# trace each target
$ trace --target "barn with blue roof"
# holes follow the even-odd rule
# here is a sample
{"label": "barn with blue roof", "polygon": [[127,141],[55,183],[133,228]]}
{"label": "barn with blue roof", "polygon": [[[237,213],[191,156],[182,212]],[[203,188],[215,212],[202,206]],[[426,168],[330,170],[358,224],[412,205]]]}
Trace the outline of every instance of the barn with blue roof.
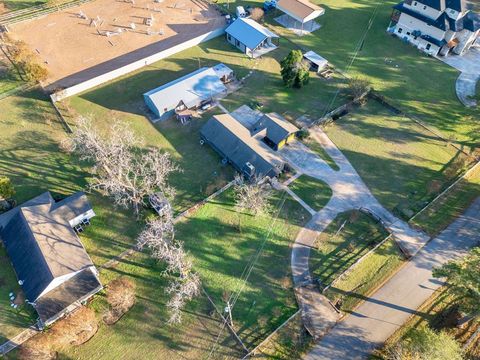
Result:
{"label": "barn with blue roof", "polygon": [[225,29],[227,41],[239,49],[249,57],[256,58],[269,52],[277,48],[279,43],[279,36],[274,33],[253,20],[248,18],[239,18]]}

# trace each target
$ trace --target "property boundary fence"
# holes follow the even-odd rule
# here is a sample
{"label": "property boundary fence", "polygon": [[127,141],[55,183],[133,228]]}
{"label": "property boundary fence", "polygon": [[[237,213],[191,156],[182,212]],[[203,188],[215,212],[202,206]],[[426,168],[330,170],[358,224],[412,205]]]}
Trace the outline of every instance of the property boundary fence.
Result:
{"label": "property boundary fence", "polygon": [[12,24],[33,19],[39,17],[70,8],[92,1],[93,0],[76,0],[54,5],[44,4],[30,7],[23,9],[6,13],[0,16],[0,26],[8,31],[8,25],[12,25]]}
{"label": "property boundary fence", "polygon": [[65,89],[59,91],[51,95],[52,102],[56,102],[66,98],[80,93],[97,86],[142,68],[177,53],[224,34],[225,27],[221,27],[169,48],[131,63],[82,82]]}
{"label": "property boundary fence", "polygon": [[278,327],[271,333],[259,344],[246,355],[241,359],[243,360],[248,359],[250,356],[255,355],[256,352],[274,336],[277,332],[283,328],[293,319],[299,314],[301,313],[301,309],[299,309],[283,323]]}
{"label": "property boundary fence", "polygon": [[455,186],[461,181],[467,177],[472,173],[478,168],[480,168],[480,160],[462,175],[444,190],[425,206],[408,220],[409,223],[413,220],[427,209],[434,203],[444,196],[447,193]]}

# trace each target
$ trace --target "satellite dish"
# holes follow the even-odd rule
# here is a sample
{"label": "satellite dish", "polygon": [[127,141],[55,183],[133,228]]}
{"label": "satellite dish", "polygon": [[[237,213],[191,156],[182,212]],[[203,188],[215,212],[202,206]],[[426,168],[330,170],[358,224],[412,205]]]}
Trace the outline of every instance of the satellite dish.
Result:
{"label": "satellite dish", "polygon": [[24,283],[24,281],[23,280],[19,280],[18,283],[21,287]]}

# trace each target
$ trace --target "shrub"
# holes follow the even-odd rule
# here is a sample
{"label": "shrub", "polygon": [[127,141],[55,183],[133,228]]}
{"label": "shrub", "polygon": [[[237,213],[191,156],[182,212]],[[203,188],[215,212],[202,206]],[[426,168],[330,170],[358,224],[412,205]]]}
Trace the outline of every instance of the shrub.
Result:
{"label": "shrub", "polygon": [[3,199],[8,199],[12,198],[15,194],[15,191],[10,179],[4,176],[0,176],[0,200]]}
{"label": "shrub", "polygon": [[135,303],[135,283],[127,277],[119,277],[110,282],[107,287],[107,301],[110,306],[110,310],[105,314],[103,319],[106,324],[111,325],[118,321]]}
{"label": "shrub", "polygon": [[369,81],[367,79],[358,77],[354,77],[349,80],[349,81],[348,85],[350,93],[351,98],[353,98],[353,100],[357,101],[361,100],[364,95],[371,89],[371,85]]}

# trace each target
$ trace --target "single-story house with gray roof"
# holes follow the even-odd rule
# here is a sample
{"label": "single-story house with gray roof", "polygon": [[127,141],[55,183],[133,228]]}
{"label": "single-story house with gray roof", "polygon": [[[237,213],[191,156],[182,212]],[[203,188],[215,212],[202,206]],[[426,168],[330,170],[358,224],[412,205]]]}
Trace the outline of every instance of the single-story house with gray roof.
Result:
{"label": "single-story house with gray roof", "polygon": [[258,177],[256,178],[268,177],[272,178],[277,176],[283,171],[285,164],[281,157],[263,141],[264,134],[260,132],[256,134],[253,134],[230,114],[214,115],[201,129],[202,142],[208,143],[215,151],[219,153],[225,163],[230,162],[237,171],[241,173],[247,178]]}
{"label": "single-story house with gray roof", "polygon": [[76,308],[81,303],[102,289],[97,270],[79,239],[75,230],[80,231],[82,225],[89,224],[90,220],[95,214],[84,192],[79,192],[58,202],[54,200],[50,193],[46,192],[23,204],[0,215],[0,238],[5,248],[26,298],[27,302],[33,306],[39,317],[39,324],[42,328],[52,323],[62,316]]}
{"label": "single-story house with gray roof", "polygon": [[252,58],[256,58],[269,52],[277,48],[278,44],[279,36],[258,23],[252,19],[246,18],[238,18],[225,29],[227,41],[239,49],[248,56]]}

